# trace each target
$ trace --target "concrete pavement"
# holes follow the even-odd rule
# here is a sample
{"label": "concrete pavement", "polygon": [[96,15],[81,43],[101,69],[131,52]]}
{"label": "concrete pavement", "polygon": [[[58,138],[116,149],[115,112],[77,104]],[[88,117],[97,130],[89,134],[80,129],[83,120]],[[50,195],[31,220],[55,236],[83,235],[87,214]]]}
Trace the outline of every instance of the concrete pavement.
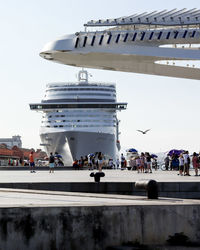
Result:
{"label": "concrete pavement", "polygon": [[56,206],[60,207],[67,206],[111,206],[144,205],[154,205],[158,206],[163,205],[200,205],[200,200],[185,199],[165,198],[161,198],[153,200],[150,200],[144,197],[140,196],[118,195],[104,194],[78,193],[64,192],[46,191],[15,189],[4,189],[0,188],[0,207],[36,207],[40,207],[44,206],[47,207]]}
{"label": "concrete pavement", "polygon": [[[36,171],[36,173],[30,173],[30,170],[20,171],[15,170],[11,171],[1,170],[0,173],[0,183],[8,183],[12,182],[19,183],[24,183],[28,182],[32,183],[37,182],[71,182],[69,183],[76,182],[94,182],[94,179],[89,176],[92,171],[84,170],[68,170],[58,171],[57,172],[55,168],[55,172],[51,174],[47,171]],[[172,183],[181,182],[200,182],[200,176],[194,176],[194,170],[190,171],[191,176],[179,176],[177,171],[165,171],[159,170],[155,171],[151,174],[147,174],[139,173],[139,175],[136,171],[120,170],[104,170],[105,176],[101,180],[101,182],[134,182],[140,179],[153,179],[159,182],[174,182]]]}

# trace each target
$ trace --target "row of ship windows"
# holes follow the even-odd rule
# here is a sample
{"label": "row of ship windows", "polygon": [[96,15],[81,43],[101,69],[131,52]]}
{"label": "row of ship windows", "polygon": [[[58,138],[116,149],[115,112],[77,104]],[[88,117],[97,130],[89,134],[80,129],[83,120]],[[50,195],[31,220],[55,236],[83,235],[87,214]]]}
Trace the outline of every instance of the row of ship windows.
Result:
{"label": "row of ship windows", "polygon": [[66,126],[60,125],[55,125],[53,126],[46,126],[44,127],[51,128],[66,127],[74,127],[72,128],[81,127],[116,127],[116,125],[64,125]]}
{"label": "row of ship windows", "polygon": [[68,122],[114,122],[117,120],[54,120],[50,121],[42,121],[42,123],[46,123],[44,122],[49,123],[53,123]]}
{"label": "row of ship windows", "polygon": [[[155,38],[159,40],[161,39],[163,35],[163,31],[160,31],[159,33],[152,31],[149,35],[148,40],[152,40],[155,35],[158,36]],[[178,31],[174,31],[172,32],[170,31],[166,34],[165,39],[174,38],[175,40],[178,36],[180,32]],[[138,32],[136,32],[132,34],[128,33],[126,33],[123,39],[123,42],[126,42],[129,36],[133,34],[132,41],[135,41],[138,35]],[[143,31],[145,32],[141,32],[140,42],[141,41],[143,41],[147,32]],[[101,35],[98,42],[99,45],[102,45],[104,37],[104,35]],[[86,36],[85,36],[83,41],[83,45],[81,46],[85,47],[86,46],[88,37]],[[108,44],[110,44],[113,34],[110,34],[106,42]],[[80,38],[78,36],[75,43],[75,48],[77,48],[78,47]],[[120,39],[121,34],[119,34],[116,36],[115,43],[118,43]],[[90,45],[93,46],[96,38],[96,36],[94,35],[91,41]],[[187,34],[188,34],[188,30],[185,30],[181,38],[186,38]],[[194,30],[189,35],[190,38],[194,38],[196,31]]]}
{"label": "row of ship windows", "polygon": [[[112,95],[111,94],[97,93],[63,93],[59,94],[55,93],[57,94],[51,94],[47,96],[63,96],[63,95],[66,96],[68,95],[73,96],[73,95],[76,96],[113,96],[116,97],[116,94],[112,94]],[[47,95],[45,95],[46,98]]]}
{"label": "row of ship windows", "polygon": [[103,88],[60,88],[58,89],[50,89],[46,90],[46,92],[50,92],[61,91],[91,91],[89,90],[96,91],[105,91],[112,92],[116,92],[116,91],[115,89]]}
{"label": "row of ship windows", "polygon": [[[68,115],[67,113],[67,116],[63,115],[49,115],[48,118],[57,117],[97,117],[97,114],[93,115],[85,115],[87,114],[83,115],[82,114],[72,115]],[[98,117],[108,117],[112,118],[110,117],[116,118],[116,117],[114,114],[113,116],[107,115],[98,115]],[[45,116],[41,117],[44,118],[45,118]]]}

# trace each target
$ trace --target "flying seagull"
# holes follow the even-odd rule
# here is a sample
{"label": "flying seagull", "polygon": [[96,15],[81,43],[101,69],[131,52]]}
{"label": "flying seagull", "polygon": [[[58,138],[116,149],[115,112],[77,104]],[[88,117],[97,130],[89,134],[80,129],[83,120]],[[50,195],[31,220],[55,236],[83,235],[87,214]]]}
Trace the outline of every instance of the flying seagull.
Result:
{"label": "flying seagull", "polygon": [[138,130],[136,131],[143,133],[141,134],[146,134],[149,130],[150,132],[150,129],[148,129],[144,131],[140,130]]}

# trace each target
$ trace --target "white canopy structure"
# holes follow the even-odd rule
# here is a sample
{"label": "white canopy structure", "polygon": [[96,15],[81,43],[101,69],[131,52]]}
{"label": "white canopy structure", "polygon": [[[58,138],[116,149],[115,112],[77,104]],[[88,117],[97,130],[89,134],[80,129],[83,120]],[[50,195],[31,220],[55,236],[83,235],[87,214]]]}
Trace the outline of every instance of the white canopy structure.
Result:
{"label": "white canopy structure", "polygon": [[83,25],[87,27],[104,26],[120,26],[124,25],[147,26],[151,25],[166,26],[179,26],[188,25],[193,26],[200,25],[200,10],[196,9],[196,8],[189,10],[185,8],[184,8],[180,10],[174,9],[170,11],[165,10],[161,11],[155,11],[148,13],[149,12],[144,12],[140,14],[134,14],[130,16],[123,17],[112,19],[100,20],[94,21],[92,20]]}
{"label": "white canopy structure", "polygon": [[174,9],[170,11],[165,10],[161,11],[156,11],[149,13],[145,12],[141,14],[135,14],[130,16],[113,19],[100,20],[96,21],[91,21],[85,24],[85,28],[90,27],[101,27],[101,30],[91,31],[87,30],[68,35],[49,43],[44,47],[40,54],[45,59],[68,65],[81,67],[120,71],[174,77],[200,80],[200,68],[198,65],[200,61],[200,10],[196,9],[189,10],[185,9],[179,10]]}

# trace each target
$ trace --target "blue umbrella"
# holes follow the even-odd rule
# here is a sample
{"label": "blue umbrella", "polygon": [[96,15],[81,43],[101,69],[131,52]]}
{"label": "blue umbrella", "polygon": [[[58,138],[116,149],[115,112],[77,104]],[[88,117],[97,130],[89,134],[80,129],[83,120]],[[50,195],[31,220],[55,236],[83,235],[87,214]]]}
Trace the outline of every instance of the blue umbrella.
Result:
{"label": "blue umbrella", "polygon": [[131,152],[137,153],[139,151],[135,150],[137,149],[131,148],[126,151]]}
{"label": "blue umbrella", "polygon": [[89,157],[93,157],[95,155],[92,153],[87,156]]}
{"label": "blue umbrella", "polygon": [[55,154],[55,157],[60,158],[61,158],[63,157],[59,154]]}
{"label": "blue umbrella", "polygon": [[183,154],[184,150],[181,150],[173,149],[169,151],[168,154],[168,155],[173,156],[171,155],[175,154],[179,156],[182,152]]}
{"label": "blue umbrella", "polygon": [[153,158],[157,158],[158,156],[154,154],[151,154],[152,159]]}

